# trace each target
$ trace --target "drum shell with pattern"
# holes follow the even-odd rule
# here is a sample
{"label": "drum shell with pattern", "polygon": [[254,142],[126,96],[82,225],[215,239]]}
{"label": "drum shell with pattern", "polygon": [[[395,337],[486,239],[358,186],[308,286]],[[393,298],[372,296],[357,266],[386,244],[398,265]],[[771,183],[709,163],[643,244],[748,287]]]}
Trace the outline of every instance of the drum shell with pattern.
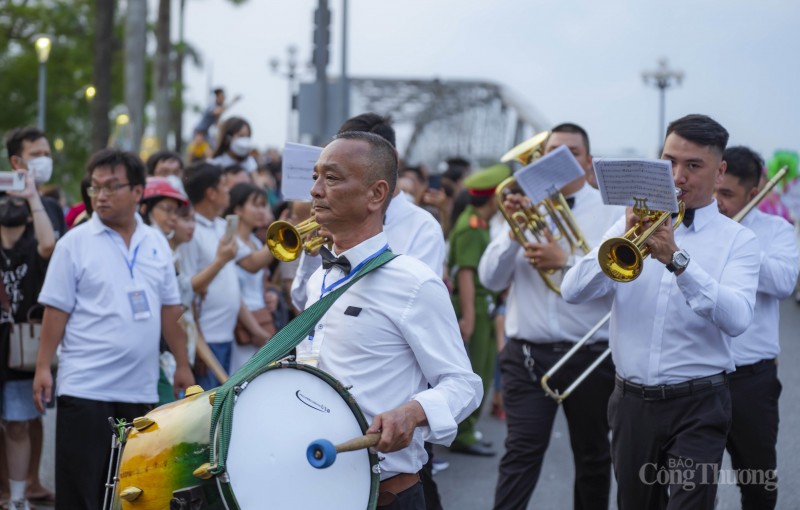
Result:
{"label": "drum shell with pattern", "polygon": [[[321,370],[301,364],[282,362],[270,367],[247,384],[237,397],[234,409],[226,474],[201,481],[192,472],[209,459],[209,439],[212,390],[159,407],[146,415],[155,423],[142,430],[132,430],[122,452],[114,508],[122,510],[158,510],[170,508],[170,503],[176,495],[182,497],[192,488],[193,498],[200,497],[203,502],[201,508],[250,510],[268,508],[275,510],[304,507],[315,508],[372,509],[376,506],[379,477],[378,458],[373,451],[363,450],[339,454],[330,468],[318,469],[311,467],[305,456],[306,449],[313,440],[326,439],[338,444],[364,433],[368,426],[352,395],[335,379]],[[134,501],[121,500],[118,494],[129,486],[143,490]]]}

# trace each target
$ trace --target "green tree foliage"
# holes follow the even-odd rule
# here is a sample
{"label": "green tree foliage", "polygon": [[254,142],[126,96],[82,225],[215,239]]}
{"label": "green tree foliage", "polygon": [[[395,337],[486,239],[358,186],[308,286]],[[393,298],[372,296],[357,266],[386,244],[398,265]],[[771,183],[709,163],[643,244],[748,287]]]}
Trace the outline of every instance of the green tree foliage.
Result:
{"label": "green tree foliage", "polygon": [[[38,106],[38,63],[33,45],[36,34],[48,34],[54,39],[47,66],[46,109],[45,128],[55,159],[53,183],[64,187],[74,200],[80,199],[77,191],[90,150],[90,106],[84,94],[86,87],[92,83],[94,0],[3,0],[0,4],[0,97],[6,100],[0,111],[0,132],[5,133],[16,126],[35,125]],[[122,65],[113,65],[112,104],[122,103]],[[115,23],[114,62],[122,62],[121,28],[119,23]],[[4,147],[0,170],[9,170],[9,164]],[[55,139],[63,139],[63,150],[55,151]]]}

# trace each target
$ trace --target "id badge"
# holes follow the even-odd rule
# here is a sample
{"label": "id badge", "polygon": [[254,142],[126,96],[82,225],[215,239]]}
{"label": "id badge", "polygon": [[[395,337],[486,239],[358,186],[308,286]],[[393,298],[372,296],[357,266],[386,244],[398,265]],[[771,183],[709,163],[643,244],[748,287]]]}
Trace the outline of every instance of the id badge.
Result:
{"label": "id badge", "polygon": [[147,298],[146,293],[143,289],[132,289],[127,292],[129,302],[132,310],[133,320],[144,320],[149,319],[152,315]]}

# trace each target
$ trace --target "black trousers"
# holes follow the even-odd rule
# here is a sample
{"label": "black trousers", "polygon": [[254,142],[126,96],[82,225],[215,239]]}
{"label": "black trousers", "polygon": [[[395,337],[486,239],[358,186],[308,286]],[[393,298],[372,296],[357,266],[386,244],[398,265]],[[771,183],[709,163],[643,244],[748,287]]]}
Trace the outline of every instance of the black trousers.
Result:
{"label": "black trousers", "polygon": [[[541,389],[539,378],[566,353],[565,347],[554,347],[543,344],[532,344],[512,339],[506,345],[500,356],[500,367],[503,383],[502,392],[507,418],[506,451],[500,463],[494,505],[495,509],[526,509],[539,477],[544,456],[549,443],[554,419],[559,405]],[[567,420],[576,473],[574,487],[574,509],[608,509],[611,469],[610,449],[608,436],[607,403],[614,386],[614,366],[608,357],[562,404]],[[596,344],[578,352],[551,380],[551,386],[564,388],[608,346],[604,344]],[[534,367],[526,366],[525,348],[529,348]]]}
{"label": "black trousers", "polygon": [[108,417],[124,418],[130,422],[136,417],[143,416],[154,407],[150,404],[134,404],[96,401],[68,396],[59,396],[57,400],[55,476],[57,497],[55,510],[95,510],[102,509],[111,448],[112,431],[108,423]]}
{"label": "black trousers", "polygon": [[424,498],[422,483],[418,483],[410,488],[398,494],[396,500],[391,503],[392,504],[376,507],[382,510],[425,510],[425,496]]}
{"label": "black trousers", "polygon": [[778,403],[782,388],[777,376],[777,367],[774,360],[767,360],[756,364],[737,368],[729,377],[729,383],[732,405],[733,420],[726,447],[731,457],[732,464],[741,493],[742,510],[770,510],[776,507],[778,493],[776,468],[777,464],[776,453],[779,419]]}
{"label": "black trousers", "polygon": [[433,446],[430,442],[425,442],[424,447],[428,455],[428,460],[419,472],[424,494],[425,506],[425,510],[442,510],[442,506],[438,490],[438,486],[434,480],[432,471],[433,451]]}
{"label": "black trousers", "polygon": [[730,394],[726,385],[719,385],[699,393],[665,400],[648,400],[616,387],[609,402],[608,415],[612,430],[612,455],[618,487],[618,506],[620,510],[671,510],[714,509],[720,465],[731,422],[731,407]]}

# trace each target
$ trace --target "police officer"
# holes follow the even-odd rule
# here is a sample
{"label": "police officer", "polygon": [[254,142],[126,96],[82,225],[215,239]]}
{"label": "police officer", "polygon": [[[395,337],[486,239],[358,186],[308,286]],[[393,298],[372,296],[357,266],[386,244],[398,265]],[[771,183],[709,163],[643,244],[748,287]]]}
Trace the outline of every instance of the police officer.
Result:
{"label": "police officer", "polygon": [[[459,321],[460,330],[471,360],[473,371],[481,377],[485,395],[493,378],[496,353],[496,343],[492,318],[495,295],[481,284],[477,275],[477,268],[483,253],[490,241],[489,221],[497,211],[497,204],[494,195],[496,187],[511,174],[507,166],[498,164],[479,171],[466,179],[464,184],[469,194],[469,204],[457,219],[449,237],[448,273],[453,287],[453,302]],[[474,427],[480,414],[481,406],[459,425],[458,434],[451,447],[453,452],[484,456],[491,456],[495,454],[490,445],[481,441]]]}

